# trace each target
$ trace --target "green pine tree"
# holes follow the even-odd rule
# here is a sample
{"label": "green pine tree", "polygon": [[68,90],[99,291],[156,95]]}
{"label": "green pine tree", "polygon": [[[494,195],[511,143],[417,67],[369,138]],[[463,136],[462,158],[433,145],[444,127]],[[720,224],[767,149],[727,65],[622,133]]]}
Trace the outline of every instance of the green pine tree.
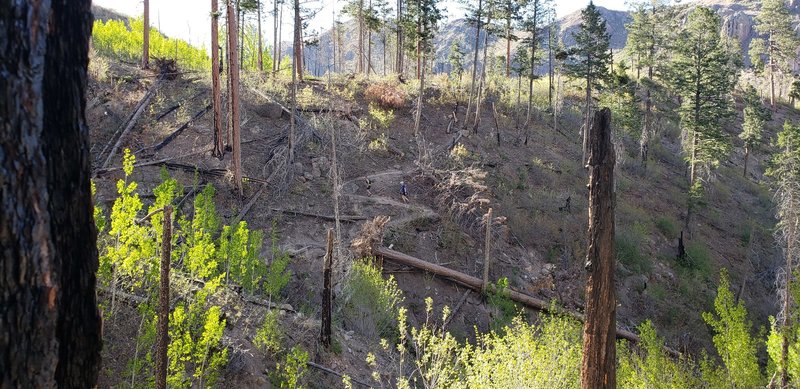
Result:
{"label": "green pine tree", "polygon": [[450,74],[451,78],[456,78],[458,82],[460,86],[464,70],[464,52],[461,46],[460,40],[454,40],[451,45],[448,55],[448,61],[450,65]]}
{"label": "green pine tree", "polygon": [[612,61],[612,57],[609,46],[610,36],[605,22],[594,4],[591,2],[582,12],[582,20],[578,32],[572,34],[577,44],[568,51],[571,55],[566,65],[566,72],[568,76],[585,80],[585,113],[583,129],[583,152],[582,161],[585,161],[587,144],[587,136],[592,110],[593,90],[601,89],[603,81],[607,80],[609,76],[609,71]]}
{"label": "green pine tree", "polygon": [[684,148],[690,168],[690,198],[686,221],[688,227],[693,206],[702,191],[702,187],[697,178],[697,166],[717,166],[720,160],[729,152],[731,145],[730,141],[722,129],[724,122],[732,113],[731,91],[737,70],[731,66],[731,54],[727,51],[720,34],[721,19],[713,10],[703,7],[698,7],[689,14],[685,28],[679,35],[676,42],[670,71],[671,85],[674,90],[681,98],[682,103],[679,109],[682,129],[686,135],[684,144]]}
{"label": "green pine tree", "polygon": [[744,96],[744,100],[745,106],[743,110],[743,120],[742,131],[738,137],[743,140],[744,150],[744,163],[743,176],[746,176],[750,151],[761,139],[765,124],[771,119],[771,113],[763,104],[757,92],[753,86],[748,86]]}
{"label": "green pine tree", "polygon": [[766,37],[762,41],[754,40],[755,44],[751,46],[750,55],[756,65],[766,64],[765,70],[769,76],[770,88],[770,105],[775,108],[775,75],[791,72],[791,65],[796,56],[796,51],[800,42],[793,28],[793,18],[788,9],[785,0],[764,0],[759,13],[756,17],[755,30]]}

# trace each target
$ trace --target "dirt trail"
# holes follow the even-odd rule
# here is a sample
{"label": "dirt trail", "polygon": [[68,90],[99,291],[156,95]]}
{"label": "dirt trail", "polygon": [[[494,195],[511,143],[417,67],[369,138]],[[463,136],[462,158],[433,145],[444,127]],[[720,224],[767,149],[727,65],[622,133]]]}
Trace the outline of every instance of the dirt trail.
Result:
{"label": "dirt trail", "polygon": [[[356,202],[363,204],[375,204],[404,209],[410,212],[394,219],[389,222],[389,226],[399,226],[420,219],[438,219],[439,215],[436,211],[426,206],[414,203],[413,198],[409,198],[409,203],[403,202],[382,193],[391,192],[399,181],[391,177],[403,176],[409,173],[408,171],[394,169],[359,177],[353,178],[343,183],[343,191],[342,196]],[[370,186],[375,189],[368,195],[357,194],[361,188],[358,183],[366,183],[367,178],[371,182]],[[381,212],[377,212],[373,215],[364,215],[370,217],[378,216]],[[375,207],[369,207],[371,210]]]}

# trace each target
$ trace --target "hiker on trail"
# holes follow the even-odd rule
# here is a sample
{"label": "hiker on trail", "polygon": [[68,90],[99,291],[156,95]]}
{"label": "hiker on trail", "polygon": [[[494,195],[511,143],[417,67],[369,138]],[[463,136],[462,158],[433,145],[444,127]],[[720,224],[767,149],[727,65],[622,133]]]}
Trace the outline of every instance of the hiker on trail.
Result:
{"label": "hiker on trail", "polygon": [[408,191],[406,183],[403,181],[401,181],[400,184],[400,193],[404,202],[408,202]]}
{"label": "hiker on trail", "polygon": [[366,190],[368,195],[371,196],[371,182],[369,178],[367,178],[369,177],[365,178]]}

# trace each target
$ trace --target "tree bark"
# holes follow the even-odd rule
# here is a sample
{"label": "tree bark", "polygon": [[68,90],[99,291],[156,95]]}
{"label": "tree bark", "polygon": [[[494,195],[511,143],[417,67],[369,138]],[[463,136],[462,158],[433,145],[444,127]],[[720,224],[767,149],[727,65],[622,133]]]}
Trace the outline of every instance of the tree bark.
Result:
{"label": "tree bark", "polygon": [[[288,143],[288,162],[293,164],[294,158],[295,137],[296,127],[297,103],[296,99],[297,91],[297,73],[295,70],[297,65],[298,59],[295,54],[292,59],[292,79],[290,95],[292,107],[290,118],[290,127]],[[299,19],[299,0],[294,0],[295,18],[295,25],[294,27],[295,41],[299,33],[299,25],[297,24]]]}
{"label": "tree bark", "polygon": [[466,114],[465,115],[463,128],[467,129],[470,114],[475,91],[475,85],[477,72],[480,38],[480,33],[482,25],[481,17],[483,1],[479,0],[476,19],[476,29],[474,49],[474,54],[469,94]]}
{"label": "tree bark", "polygon": [[322,309],[321,342],[326,348],[330,348],[331,344],[331,323],[332,289],[331,291],[332,283],[331,279],[332,267],[333,245],[333,229],[327,229],[327,238],[326,255],[324,259],[323,278]]}
{"label": "tree bark", "polygon": [[[421,69],[420,76],[420,82],[419,93],[417,101],[417,107],[415,117],[414,133],[415,138],[419,133],[420,126],[421,120],[421,114],[424,94],[425,82],[425,75],[424,69]],[[424,58],[425,55],[423,51],[420,55]]]}
{"label": "tree bark", "polygon": [[491,245],[491,234],[492,212],[492,208],[490,208],[485,216],[485,221],[486,225],[485,232],[484,264],[483,279],[483,284],[484,292],[486,291],[489,285],[489,273],[491,257],[490,251]]}
{"label": "tree bark", "polygon": [[[484,33],[483,62],[481,68],[481,75],[476,97],[475,112],[475,116],[473,126],[473,132],[477,133],[480,122],[480,115],[482,100],[482,95],[485,83],[486,74],[487,68],[488,50],[489,30],[485,28]],[[491,25],[491,13],[488,13],[487,20],[487,25]]]}
{"label": "tree bark", "polygon": [[220,78],[219,34],[218,27],[219,11],[218,0],[211,0],[211,36],[212,66],[212,92],[213,122],[214,130],[212,155],[221,160],[224,155],[224,151],[222,127],[221,83]]}
{"label": "tree bark", "polygon": [[167,372],[168,368],[167,353],[169,342],[168,330],[169,324],[170,296],[169,298],[169,278],[171,254],[172,224],[171,219],[172,207],[168,205],[163,208],[162,241],[160,271],[159,306],[158,311],[156,356],[155,377],[157,389],[166,389]]}
{"label": "tree bark", "polygon": [[279,20],[279,0],[273,0],[274,7],[273,10],[273,64],[272,73],[274,78],[277,73],[280,61],[279,42],[279,32],[278,28]]}
{"label": "tree bark", "polygon": [[262,30],[261,21],[262,23],[261,8],[261,1],[257,0],[257,20],[258,40],[257,44],[258,50],[258,66],[259,72],[263,72],[263,61]]}
{"label": "tree bark", "polygon": [[357,72],[360,73],[364,71],[364,49],[363,45],[364,29],[363,6],[363,0],[358,0],[358,9],[357,13],[358,29],[357,45],[358,49]]}
{"label": "tree bark", "polygon": [[144,8],[143,15],[143,22],[144,26],[143,31],[143,50],[141,64],[141,69],[149,69],[149,37],[150,33],[149,12],[149,0],[143,0],[143,7]]}
{"label": "tree bark", "polygon": [[95,275],[98,263],[90,186],[90,161],[88,128],[85,122],[85,92],[87,79],[88,43],[91,34],[92,16],[89,0],[54,0],[50,2],[21,1],[5,2],[0,8],[0,29],[4,50],[0,60],[0,167],[0,265],[3,275],[0,282],[0,387],[95,387],[100,366],[101,324],[95,297]]}
{"label": "tree bark", "polygon": [[506,15],[506,46],[506,77],[510,79],[511,73],[511,38],[512,32],[511,23],[512,15]]}
{"label": "tree bark", "polygon": [[231,0],[227,0],[228,34],[228,51],[230,88],[229,97],[229,119],[231,123],[231,127],[230,131],[231,135],[232,160],[234,177],[234,185],[240,196],[243,196],[242,180],[241,157],[240,134],[239,90],[239,68],[237,48],[237,25],[233,5]]}
{"label": "tree bark", "polygon": [[303,74],[302,33],[302,21],[300,13],[300,9],[299,0],[294,0],[294,28],[293,61],[293,68],[297,78],[297,81],[302,82],[303,80]]}
{"label": "tree bark", "polygon": [[402,20],[403,0],[397,0],[397,16],[396,21],[397,25],[396,38],[396,71],[399,75],[403,75],[403,37],[402,28],[399,22]]}
{"label": "tree bark", "polygon": [[614,177],[615,154],[611,138],[611,111],[605,108],[594,116],[593,124],[590,130],[589,164],[589,241],[586,268],[589,273],[586,290],[586,318],[583,331],[583,353],[581,373],[582,388],[616,388],[615,312],[616,304],[614,284],[614,268],[615,254],[614,239],[615,231],[614,210],[615,206]]}
{"label": "tree bark", "polygon": [[[644,125],[640,139],[640,152],[641,164],[646,170],[649,148],[649,139],[652,132],[652,106],[651,91],[648,85],[645,92],[645,102]],[[648,65],[648,76],[650,82],[653,76],[653,67]],[[651,56],[653,55],[651,50]]]}
{"label": "tree bark", "polygon": [[746,177],[748,164],[749,154],[749,148],[747,144],[745,142],[744,149],[744,162],[743,173],[743,177]]}
{"label": "tree bark", "polygon": [[530,121],[530,117],[532,109],[533,90],[533,86],[535,75],[535,58],[537,38],[538,33],[537,29],[538,21],[538,8],[535,8],[532,23],[533,23],[533,27],[531,31],[531,52],[530,63],[529,94],[525,125],[526,129],[526,134],[525,145],[527,145],[527,138],[528,128]]}

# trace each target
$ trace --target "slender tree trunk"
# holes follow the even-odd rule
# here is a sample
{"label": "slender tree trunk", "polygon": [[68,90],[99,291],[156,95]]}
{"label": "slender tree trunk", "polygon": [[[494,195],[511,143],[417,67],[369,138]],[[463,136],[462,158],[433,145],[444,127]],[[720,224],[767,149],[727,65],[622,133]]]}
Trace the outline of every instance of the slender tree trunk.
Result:
{"label": "slender tree trunk", "polygon": [[[644,125],[640,139],[640,154],[642,166],[646,169],[648,157],[649,145],[649,139],[652,132],[652,108],[651,91],[649,86],[646,86],[645,95],[645,102]],[[652,66],[648,66],[648,76],[652,81],[653,74],[653,70]]]}
{"label": "slender tree trunk", "polygon": [[552,34],[553,30],[552,25],[548,29],[548,59],[549,57],[548,66],[548,79],[549,83],[548,88],[548,101],[550,110],[554,112],[553,99],[553,82],[554,78],[553,69],[553,59],[554,61],[553,52],[553,43],[554,43]]}
{"label": "slender tree trunk", "polygon": [[168,205],[163,208],[163,226],[160,271],[159,306],[158,311],[155,377],[157,389],[166,389],[167,375],[168,368],[167,351],[169,344],[169,337],[168,333],[170,304],[169,279],[171,252],[172,224],[171,219],[172,207]]}
{"label": "slender tree trunk", "polygon": [[143,19],[144,24],[143,33],[143,51],[141,65],[142,69],[149,69],[149,49],[150,23],[149,0],[144,0],[143,3],[144,12]]}
{"label": "slender tree trunk", "polygon": [[258,40],[257,44],[258,48],[258,66],[259,72],[263,72],[263,59],[262,26],[261,4],[261,0],[257,0],[257,18]]}
{"label": "slender tree trunk", "polygon": [[383,76],[386,76],[387,72],[387,59],[386,55],[387,49],[387,42],[386,29],[384,25],[382,32],[382,47],[383,65],[382,70],[383,68]]}
{"label": "slender tree trunk", "polygon": [[582,156],[582,164],[586,163],[586,158],[588,143],[588,134],[591,121],[591,116],[592,90],[591,86],[592,80],[587,74],[586,85],[586,92],[585,113],[583,129]]}
{"label": "slender tree trunk", "polygon": [[363,0],[358,0],[358,9],[357,13],[358,29],[357,45],[358,49],[357,72],[359,73],[364,72],[364,44],[363,40],[364,36],[364,27],[363,4]]}
{"label": "slender tree trunk", "polygon": [[506,19],[506,51],[506,77],[510,78],[511,74],[511,41],[512,33],[511,22],[512,16],[507,14]]}
{"label": "slender tree trunk", "polygon": [[489,275],[491,256],[491,234],[492,212],[492,208],[489,208],[487,213],[485,216],[485,220],[486,224],[485,229],[485,237],[484,260],[483,283],[483,288],[485,292],[488,289],[489,283]]}
{"label": "slender tree trunk", "polygon": [[745,177],[746,179],[748,163],[749,153],[749,148],[747,144],[748,143],[745,143],[744,148],[744,160],[743,177]]}
{"label": "slender tree trunk", "polygon": [[283,9],[284,11],[283,3],[280,3],[279,12],[278,32],[277,36],[278,38],[277,46],[277,50],[278,56],[276,57],[277,67],[276,66],[277,71],[280,71],[280,61],[282,54],[282,41],[281,41],[283,22],[282,24]]}
{"label": "slender tree trunk", "polygon": [[403,12],[403,0],[397,0],[397,13],[396,50],[396,71],[399,75],[403,75],[403,67],[404,63],[403,58],[403,37],[402,28],[400,24],[403,15],[402,10]]}
{"label": "slender tree trunk", "polygon": [[303,72],[302,29],[302,21],[300,11],[299,0],[295,0],[294,5],[294,30],[293,59],[293,68],[296,73],[297,81],[302,83],[303,79]]}
{"label": "slender tree trunk", "polygon": [[[481,68],[481,74],[477,92],[475,108],[475,114],[473,132],[477,133],[480,122],[480,115],[482,100],[482,93],[483,93],[486,75],[488,54],[488,50],[489,30],[485,28],[484,33],[483,60]],[[487,19],[487,25],[491,25],[491,14],[488,14]]]}
{"label": "slender tree trunk", "polygon": [[238,46],[239,62],[240,69],[242,66],[246,66],[244,60],[244,30],[245,32],[244,24],[243,11],[240,6],[240,0],[236,0],[237,30],[239,34],[238,37]]}
{"label": "slender tree trunk", "polygon": [[535,75],[535,61],[537,37],[538,33],[537,27],[538,23],[538,7],[534,12],[532,23],[533,23],[533,27],[531,31],[531,62],[529,82],[529,95],[528,102],[525,125],[526,129],[526,140],[525,145],[527,145],[527,135],[532,109],[533,90],[533,86]]}
{"label": "slender tree trunk", "polygon": [[[288,161],[290,164],[294,162],[294,155],[296,127],[297,101],[296,97],[297,93],[297,85],[298,83],[297,72],[293,70],[292,73],[291,98],[292,110],[290,120],[290,128],[288,144]],[[294,0],[295,20],[294,33],[295,37],[295,41],[299,40],[300,29],[299,20],[300,20],[299,13],[300,9],[299,0]],[[295,54],[292,59],[292,68],[296,69],[298,58]]]}
{"label": "slender tree trunk", "polygon": [[769,57],[770,79],[770,105],[774,111],[776,102],[775,97],[775,85],[774,78],[775,68],[774,53],[774,49],[772,39],[770,35],[769,44]]}
{"label": "slender tree trunk", "polygon": [[273,53],[273,66],[272,70],[273,76],[274,78],[279,68],[280,61],[279,42],[280,39],[279,36],[279,0],[273,0],[274,7],[273,12]]}
{"label": "slender tree trunk", "polygon": [[231,136],[232,159],[235,187],[240,196],[243,195],[241,161],[240,130],[239,89],[239,58],[236,45],[238,28],[234,11],[232,0],[227,0],[228,34],[228,50],[230,87],[229,96],[229,116],[231,124],[230,132]]}
{"label": "slender tree trunk", "polygon": [[478,6],[476,20],[476,29],[474,49],[474,54],[470,88],[469,93],[467,109],[464,120],[463,128],[466,129],[468,125],[471,110],[475,91],[475,86],[477,73],[480,38],[480,33],[482,25],[481,15],[483,2],[482,0],[478,0]]}
{"label": "slender tree trunk", "polygon": [[333,236],[333,229],[329,228],[327,231],[327,236],[326,255],[324,259],[323,278],[322,309],[321,342],[325,348],[330,348],[331,344],[331,308],[332,304],[331,300],[332,296],[332,283],[331,278],[332,268],[333,246],[334,237]]}
{"label": "slender tree trunk", "polygon": [[589,242],[586,266],[589,276],[587,281],[585,319],[583,334],[583,353],[581,373],[582,388],[589,389],[607,388],[612,389],[616,387],[616,341],[614,272],[615,250],[614,246],[615,226],[615,210],[614,175],[615,155],[611,137],[611,112],[607,107],[595,114],[590,139],[589,164]]}
{"label": "slender tree trunk", "polygon": [[788,227],[786,258],[786,278],[784,288],[785,295],[782,308],[783,312],[783,327],[781,333],[782,338],[781,353],[781,388],[789,388],[789,377],[788,373],[789,363],[789,334],[791,330],[790,306],[791,300],[791,282],[793,267],[793,256],[794,242],[798,220],[793,216],[789,217],[795,220],[789,220]]}
{"label": "slender tree trunk", "polygon": [[95,297],[95,276],[98,266],[97,233],[93,219],[90,174],[89,132],[85,120],[85,94],[87,78],[88,48],[93,19],[89,0],[54,0],[45,2],[23,1],[3,2],[0,13],[0,34],[4,50],[0,58],[0,156],[0,270],[0,387],[14,388],[95,387],[100,366],[101,324]]}
{"label": "slender tree trunk", "polygon": [[221,160],[224,155],[224,150],[222,128],[221,88],[220,75],[219,35],[218,28],[219,11],[218,0],[211,0],[211,36],[212,66],[212,97],[214,134],[213,138],[214,148],[211,154]]}
{"label": "slender tree trunk", "polygon": [[[420,81],[419,94],[417,102],[417,109],[415,117],[414,134],[415,138],[419,133],[422,107],[424,94],[424,86],[425,80],[424,69],[420,73]],[[420,54],[424,57],[425,54],[424,51]]]}

